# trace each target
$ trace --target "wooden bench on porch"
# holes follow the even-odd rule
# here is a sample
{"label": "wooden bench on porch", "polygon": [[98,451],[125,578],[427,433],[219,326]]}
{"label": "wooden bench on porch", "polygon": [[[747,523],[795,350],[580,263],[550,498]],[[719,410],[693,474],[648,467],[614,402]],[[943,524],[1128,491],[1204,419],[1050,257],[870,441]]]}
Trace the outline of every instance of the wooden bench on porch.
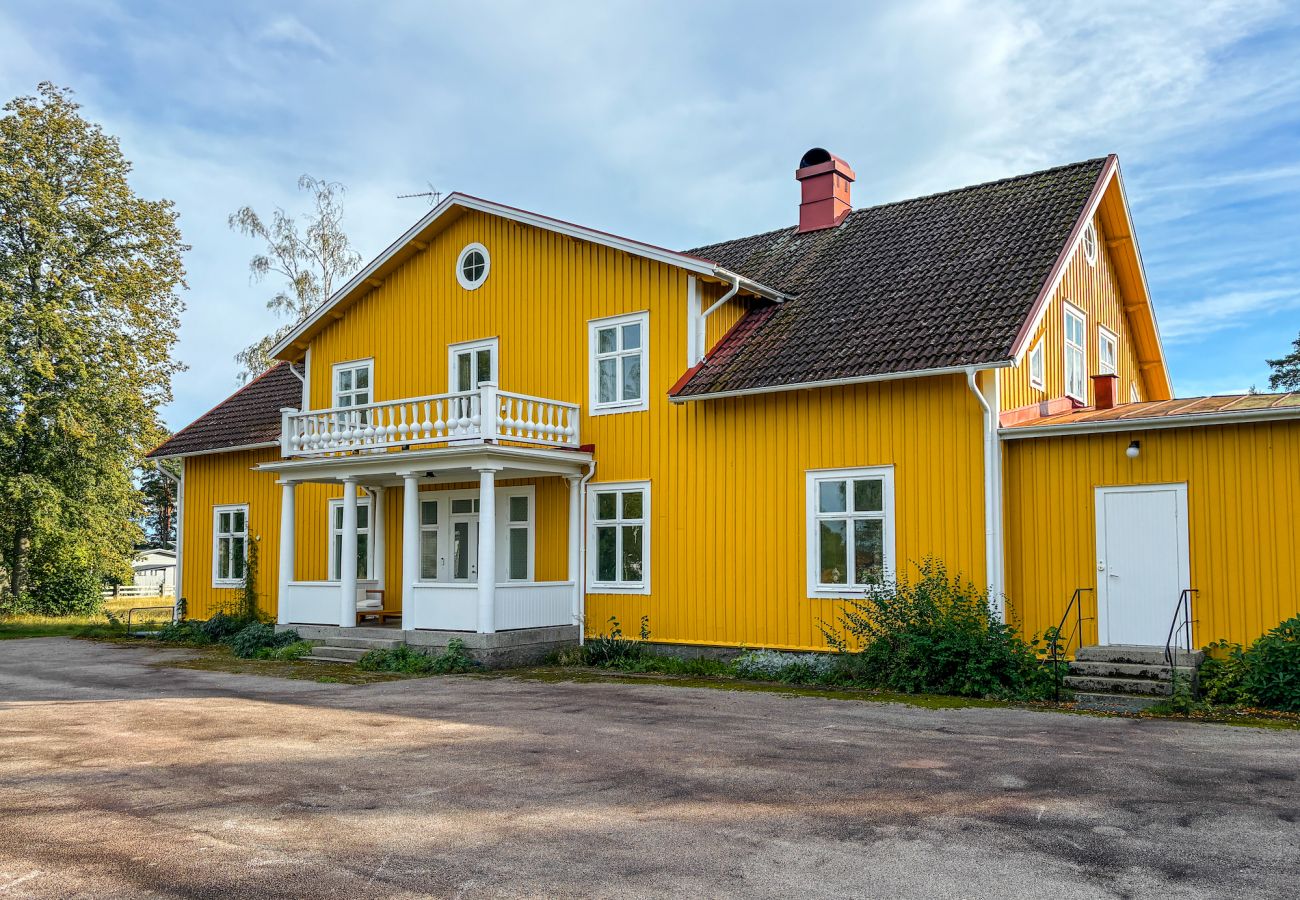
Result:
{"label": "wooden bench on porch", "polygon": [[[401,619],[402,611],[386,609],[385,590],[376,588],[367,588],[358,593],[364,593],[365,600],[358,600],[356,612],[356,623],[359,627],[365,618],[373,618],[378,620],[378,624],[383,625],[387,619]],[[371,599],[373,595],[378,595],[376,600]]]}

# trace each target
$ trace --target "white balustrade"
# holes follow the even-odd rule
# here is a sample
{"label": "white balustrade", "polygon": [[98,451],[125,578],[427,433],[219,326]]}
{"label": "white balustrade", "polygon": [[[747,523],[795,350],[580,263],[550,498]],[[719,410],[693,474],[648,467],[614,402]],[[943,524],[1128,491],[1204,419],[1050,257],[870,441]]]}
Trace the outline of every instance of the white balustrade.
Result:
{"label": "white balustrade", "polygon": [[490,382],[473,392],[441,394],[354,406],[302,412],[282,409],[282,452],[286,457],[325,455],[419,445],[499,440],[559,447],[579,447],[579,407],[574,404],[497,390]]}

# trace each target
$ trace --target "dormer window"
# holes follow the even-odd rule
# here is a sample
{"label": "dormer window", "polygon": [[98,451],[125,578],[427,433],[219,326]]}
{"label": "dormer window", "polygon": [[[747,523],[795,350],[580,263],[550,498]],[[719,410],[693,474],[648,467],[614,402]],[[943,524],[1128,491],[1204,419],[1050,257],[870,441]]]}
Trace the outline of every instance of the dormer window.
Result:
{"label": "dormer window", "polygon": [[456,267],[456,276],[459,283],[465,290],[475,290],[483,284],[488,276],[490,269],[490,259],[487,249],[480,243],[471,243],[462,250],[457,260]]}

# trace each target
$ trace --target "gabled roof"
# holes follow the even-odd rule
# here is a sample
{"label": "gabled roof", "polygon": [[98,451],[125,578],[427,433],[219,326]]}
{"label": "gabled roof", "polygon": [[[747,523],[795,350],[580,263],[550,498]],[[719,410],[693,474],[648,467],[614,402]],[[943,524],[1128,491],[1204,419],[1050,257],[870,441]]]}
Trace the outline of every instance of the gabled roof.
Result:
{"label": "gabled roof", "polygon": [[1056,434],[1138,430],[1213,424],[1228,424],[1285,419],[1300,420],[1300,392],[1287,393],[1223,395],[1123,404],[1108,409],[1084,408],[1022,421],[1002,427],[1001,434],[1006,440]]}
{"label": "gabled roof", "polygon": [[279,446],[281,423],[280,409],[286,407],[299,408],[302,403],[302,381],[292,372],[288,363],[279,363],[243,387],[150,452],[145,458],[158,458],[190,455],[200,453],[257,447]]}
{"label": "gabled roof", "polygon": [[360,271],[323,304],[314,310],[271,350],[272,356],[296,360],[312,337],[334,318],[339,318],[346,307],[382,283],[385,277],[426,246],[433,235],[468,210],[473,210],[623,251],[633,255],[675,266],[703,277],[733,284],[739,281],[741,291],[778,303],[785,299],[783,294],[741,274],[732,272],[705,258],[675,251],[454,191]]}
{"label": "gabled roof", "polygon": [[1110,156],[910,200],[856,210],[834,228],[802,233],[791,227],[687,251],[793,296],[782,305],[759,305],[746,314],[673,394],[680,400],[956,369],[1011,365],[1019,351],[1019,335],[1043,303],[1055,275],[1067,258],[1088,212],[1095,208],[1115,166]]}

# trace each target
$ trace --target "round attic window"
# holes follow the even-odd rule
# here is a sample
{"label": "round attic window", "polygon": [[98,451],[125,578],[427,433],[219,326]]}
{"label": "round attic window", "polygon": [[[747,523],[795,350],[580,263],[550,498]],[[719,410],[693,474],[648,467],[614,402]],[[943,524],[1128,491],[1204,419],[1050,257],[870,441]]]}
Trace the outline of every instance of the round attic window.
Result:
{"label": "round attic window", "polygon": [[456,267],[456,276],[460,285],[467,290],[475,290],[483,284],[489,274],[490,266],[490,258],[487,250],[481,243],[471,243],[462,250],[457,260]]}
{"label": "round attic window", "polygon": [[1091,265],[1096,265],[1098,254],[1098,241],[1095,226],[1091,221],[1085,227],[1082,237],[1082,245],[1087,262]]}

